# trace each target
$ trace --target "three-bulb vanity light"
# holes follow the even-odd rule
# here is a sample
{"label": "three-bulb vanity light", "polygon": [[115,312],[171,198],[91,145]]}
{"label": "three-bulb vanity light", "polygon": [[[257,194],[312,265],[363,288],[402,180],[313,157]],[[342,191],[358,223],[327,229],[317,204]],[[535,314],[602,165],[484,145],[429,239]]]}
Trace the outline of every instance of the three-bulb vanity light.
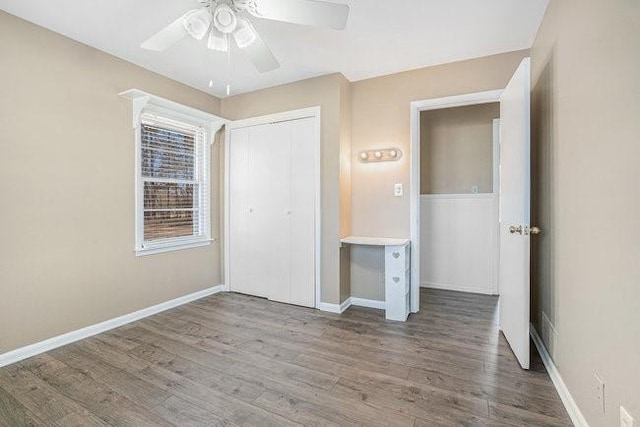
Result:
{"label": "three-bulb vanity light", "polygon": [[367,150],[360,152],[359,157],[361,162],[367,163],[372,162],[396,161],[401,159],[403,154],[401,150],[396,148],[389,148],[387,149],[383,149]]}

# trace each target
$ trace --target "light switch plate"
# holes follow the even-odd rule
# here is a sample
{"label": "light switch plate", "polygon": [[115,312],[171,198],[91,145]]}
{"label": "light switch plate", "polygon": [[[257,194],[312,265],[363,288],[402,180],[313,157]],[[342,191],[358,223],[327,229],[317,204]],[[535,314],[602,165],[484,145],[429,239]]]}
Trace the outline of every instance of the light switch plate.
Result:
{"label": "light switch plate", "polygon": [[620,426],[623,427],[634,427],[634,420],[631,416],[625,409],[625,408],[621,406],[620,409]]}
{"label": "light switch plate", "polygon": [[394,196],[397,197],[402,197],[403,195],[403,184],[399,183],[396,183],[394,187]]}

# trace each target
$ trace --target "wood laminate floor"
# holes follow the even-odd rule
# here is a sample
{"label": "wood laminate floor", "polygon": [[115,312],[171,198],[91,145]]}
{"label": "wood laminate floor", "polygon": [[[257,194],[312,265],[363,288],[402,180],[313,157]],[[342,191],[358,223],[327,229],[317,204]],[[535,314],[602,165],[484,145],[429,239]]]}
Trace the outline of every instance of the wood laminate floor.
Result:
{"label": "wood laminate floor", "polygon": [[84,426],[95,425],[153,426],[250,425],[265,426],[312,425],[423,426],[486,425],[551,426],[572,424],[536,352],[532,351],[532,370],[522,371],[496,325],[497,298],[493,297],[433,290],[422,290],[421,312],[404,323],[386,322],[382,311],[353,307],[340,316],[236,294],[215,295],[0,369],[0,425],[14,426],[33,425]]}

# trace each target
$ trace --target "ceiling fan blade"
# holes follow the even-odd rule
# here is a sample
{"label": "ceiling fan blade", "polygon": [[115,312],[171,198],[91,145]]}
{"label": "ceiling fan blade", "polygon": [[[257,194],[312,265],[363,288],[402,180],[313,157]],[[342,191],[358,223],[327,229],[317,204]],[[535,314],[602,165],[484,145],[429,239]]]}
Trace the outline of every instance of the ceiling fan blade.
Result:
{"label": "ceiling fan blade", "polygon": [[250,23],[249,24],[253,30],[255,38],[248,44],[240,43],[236,33],[234,33],[235,40],[241,50],[245,52],[252,62],[257,70],[261,73],[265,73],[279,68],[280,64],[264,41]]}
{"label": "ceiling fan blade", "polygon": [[194,13],[194,10],[190,10],[176,20],[141,44],[141,48],[154,51],[164,51],[179,41],[187,35],[184,25],[184,21],[190,14]]}
{"label": "ceiling fan blade", "polygon": [[339,30],[345,29],[349,15],[350,9],[349,5],[313,0],[257,0],[255,10],[249,9],[254,15],[261,18],[317,27],[324,27]]}

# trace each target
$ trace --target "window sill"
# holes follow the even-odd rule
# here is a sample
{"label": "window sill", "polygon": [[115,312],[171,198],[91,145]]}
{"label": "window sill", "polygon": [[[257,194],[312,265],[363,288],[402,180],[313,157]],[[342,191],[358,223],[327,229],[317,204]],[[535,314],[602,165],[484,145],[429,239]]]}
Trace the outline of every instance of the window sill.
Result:
{"label": "window sill", "polygon": [[187,249],[197,248],[202,247],[209,246],[216,240],[209,239],[205,240],[202,240],[186,242],[166,243],[166,244],[145,248],[137,248],[135,251],[137,257],[163,253],[177,251]]}

